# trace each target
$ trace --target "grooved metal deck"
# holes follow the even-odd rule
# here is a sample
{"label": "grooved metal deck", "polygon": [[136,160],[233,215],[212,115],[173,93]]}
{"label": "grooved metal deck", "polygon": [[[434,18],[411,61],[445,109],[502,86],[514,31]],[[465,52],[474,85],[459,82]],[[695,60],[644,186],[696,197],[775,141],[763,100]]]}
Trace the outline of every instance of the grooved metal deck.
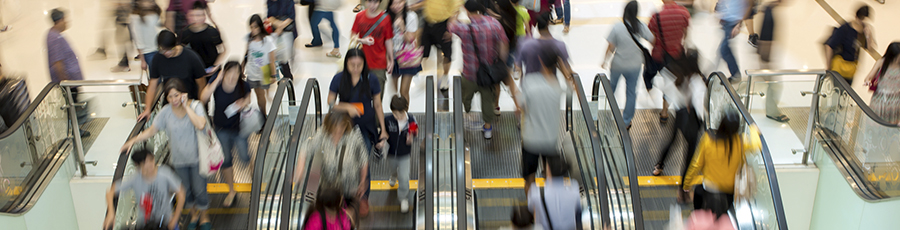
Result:
{"label": "grooved metal deck", "polygon": [[82,144],[84,153],[87,154],[89,150],[109,120],[109,118],[93,118],[80,126],[80,129],[88,132],[92,135],[82,138]]}
{"label": "grooved metal deck", "polygon": [[510,112],[505,112],[500,115],[492,126],[492,139],[485,139],[483,135],[482,128],[483,123],[480,112],[471,112],[464,115],[464,124],[465,142],[471,153],[472,179],[491,178],[521,178],[521,141],[520,132],[517,126],[517,120],[514,114]]}

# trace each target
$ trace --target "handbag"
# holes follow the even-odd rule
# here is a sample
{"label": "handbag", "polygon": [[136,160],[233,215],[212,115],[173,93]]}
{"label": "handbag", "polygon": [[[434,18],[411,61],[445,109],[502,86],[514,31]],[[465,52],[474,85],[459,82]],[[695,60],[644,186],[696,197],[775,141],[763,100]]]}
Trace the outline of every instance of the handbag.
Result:
{"label": "handbag", "polygon": [[[671,60],[675,60],[671,56],[666,49],[667,47],[664,36],[662,27],[660,21],[660,14],[656,12],[655,16],[657,19],[656,23],[659,31],[656,39],[662,43],[662,48],[663,58],[662,63],[656,62],[649,53],[645,54],[645,60],[650,60],[645,62],[643,74],[643,78],[645,86],[649,91],[653,86],[652,82],[653,78],[657,75],[658,71],[665,67]],[[642,48],[644,47],[638,46]]]}
{"label": "handbag", "polygon": [[[629,34],[636,46],[640,49],[644,59],[644,64],[643,69],[645,84],[648,90],[652,88],[652,84],[647,83],[651,83],[653,78],[656,74],[659,69],[656,66],[651,54],[634,36],[634,34]],[[662,32],[660,27],[660,36],[662,36]],[[659,25],[659,18],[656,23]],[[632,25],[633,28],[636,25]],[[657,16],[658,19],[658,13]]]}
{"label": "handbag", "polygon": [[[196,131],[198,146],[199,172],[201,176],[208,177],[216,174],[221,167],[224,161],[224,157],[221,145],[208,120],[204,128]],[[195,108],[201,104],[197,101],[193,101],[191,108]]]}
{"label": "handbag", "polygon": [[240,118],[240,129],[239,136],[243,137],[247,137],[254,133],[259,131],[262,127],[264,122],[261,113],[258,109],[249,107],[241,111]]}
{"label": "handbag", "polygon": [[[751,200],[756,190],[756,177],[752,167],[745,160],[741,168],[735,178],[734,192],[734,196],[735,200]],[[741,157],[744,157],[742,150]]]}
{"label": "handbag", "polygon": [[498,58],[500,57],[495,57],[494,60],[489,63],[482,62],[479,53],[478,44],[474,37],[474,32],[470,24],[469,26],[470,35],[476,56],[476,61],[478,65],[475,78],[476,78],[476,84],[483,87],[487,87],[495,85],[499,83],[509,75],[508,69],[505,63]]}
{"label": "handbag", "polygon": [[397,63],[400,68],[415,68],[421,65],[422,60],[424,52],[423,51],[425,47],[417,46],[415,41],[407,43],[405,41],[401,46],[401,47],[397,55]]}

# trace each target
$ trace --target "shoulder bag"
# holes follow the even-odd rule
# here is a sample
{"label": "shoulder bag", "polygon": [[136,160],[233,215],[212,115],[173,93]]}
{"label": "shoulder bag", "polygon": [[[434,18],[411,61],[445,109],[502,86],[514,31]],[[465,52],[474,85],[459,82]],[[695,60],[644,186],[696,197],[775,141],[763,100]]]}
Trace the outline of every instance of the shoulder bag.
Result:
{"label": "shoulder bag", "polygon": [[[196,131],[198,146],[199,172],[201,176],[208,177],[216,174],[224,162],[224,157],[221,145],[216,134],[212,129],[208,119],[203,129]],[[201,104],[197,101],[193,101],[191,108],[193,109]]]}
{"label": "shoulder bag", "polygon": [[546,203],[544,193],[544,191],[546,187],[546,185],[544,189],[539,188],[540,192],[541,201],[544,208],[545,217],[547,221],[549,229],[549,230],[553,230],[553,226],[549,213],[549,209]]}
{"label": "shoulder bag", "polygon": [[487,87],[495,85],[499,83],[504,79],[509,76],[508,70],[506,64],[500,60],[499,55],[488,63],[483,62],[479,57],[480,55],[479,46],[474,36],[474,31],[472,27],[474,23],[469,25],[469,30],[473,48],[474,48],[476,59],[478,65],[475,78],[476,78],[476,84],[483,87]]}

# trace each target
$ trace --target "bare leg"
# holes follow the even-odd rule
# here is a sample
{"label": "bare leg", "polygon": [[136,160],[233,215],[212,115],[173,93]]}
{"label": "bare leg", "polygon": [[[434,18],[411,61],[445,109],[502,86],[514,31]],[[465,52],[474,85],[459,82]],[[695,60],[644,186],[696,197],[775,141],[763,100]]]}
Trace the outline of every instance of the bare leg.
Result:
{"label": "bare leg", "polygon": [[[398,90],[400,87],[400,80],[399,82],[400,77],[396,75],[393,75],[391,76],[393,81],[392,89],[394,92],[398,92]],[[387,95],[384,93],[382,93],[382,95]]]}
{"label": "bare leg", "polygon": [[409,92],[411,83],[413,76],[414,75],[403,75],[401,79],[400,90],[400,92],[401,96],[409,101],[410,100],[409,96]]}
{"label": "bare leg", "polygon": [[669,104],[665,98],[664,98],[662,110],[661,110],[659,115],[661,120],[664,119],[668,119],[669,117],[668,109],[669,105]]}
{"label": "bare leg", "polygon": [[268,111],[264,109],[266,109],[267,97],[267,89],[261,89],[257,88],[259,89],[254,89],[257,99],[257,101],[260,111]]}
{"label": "bare leg", "polygon": [[222,172],[224,176],[225,181],[229,189],[229,192],[225,199],[224,204],[224,206],[231,206],[233,203],[234,198],[236,194],[236,192],[234,188],[234,180],[233,167],[228,167],[230,168],[223,169]]}

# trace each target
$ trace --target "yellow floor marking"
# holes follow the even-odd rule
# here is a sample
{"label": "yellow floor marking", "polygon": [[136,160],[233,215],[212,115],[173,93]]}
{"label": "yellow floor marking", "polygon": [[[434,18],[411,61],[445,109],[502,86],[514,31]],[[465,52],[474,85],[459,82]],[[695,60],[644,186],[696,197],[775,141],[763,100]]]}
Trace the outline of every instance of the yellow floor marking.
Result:
{"label": "yellow floor marking", "polygon": [[[638,176],[638,186],[672,186],[679,185],[681,181],[681,176]],[[697,177],[694,181],[688,183],[692,185],[696,185],[702,183],[703,175]],[[623,178],[626,184],[629,183],[629,179],[626,177]]]}
{"label": "yellow floor marking", "polygon": [[[209,183],[207,186],[208,193],[211,194],[224,194],[229,192],[229,189],[226,183]],[[235,183],[234,185],[236,193],[249,193],[251,190],[252,184],[248,183]]]}

